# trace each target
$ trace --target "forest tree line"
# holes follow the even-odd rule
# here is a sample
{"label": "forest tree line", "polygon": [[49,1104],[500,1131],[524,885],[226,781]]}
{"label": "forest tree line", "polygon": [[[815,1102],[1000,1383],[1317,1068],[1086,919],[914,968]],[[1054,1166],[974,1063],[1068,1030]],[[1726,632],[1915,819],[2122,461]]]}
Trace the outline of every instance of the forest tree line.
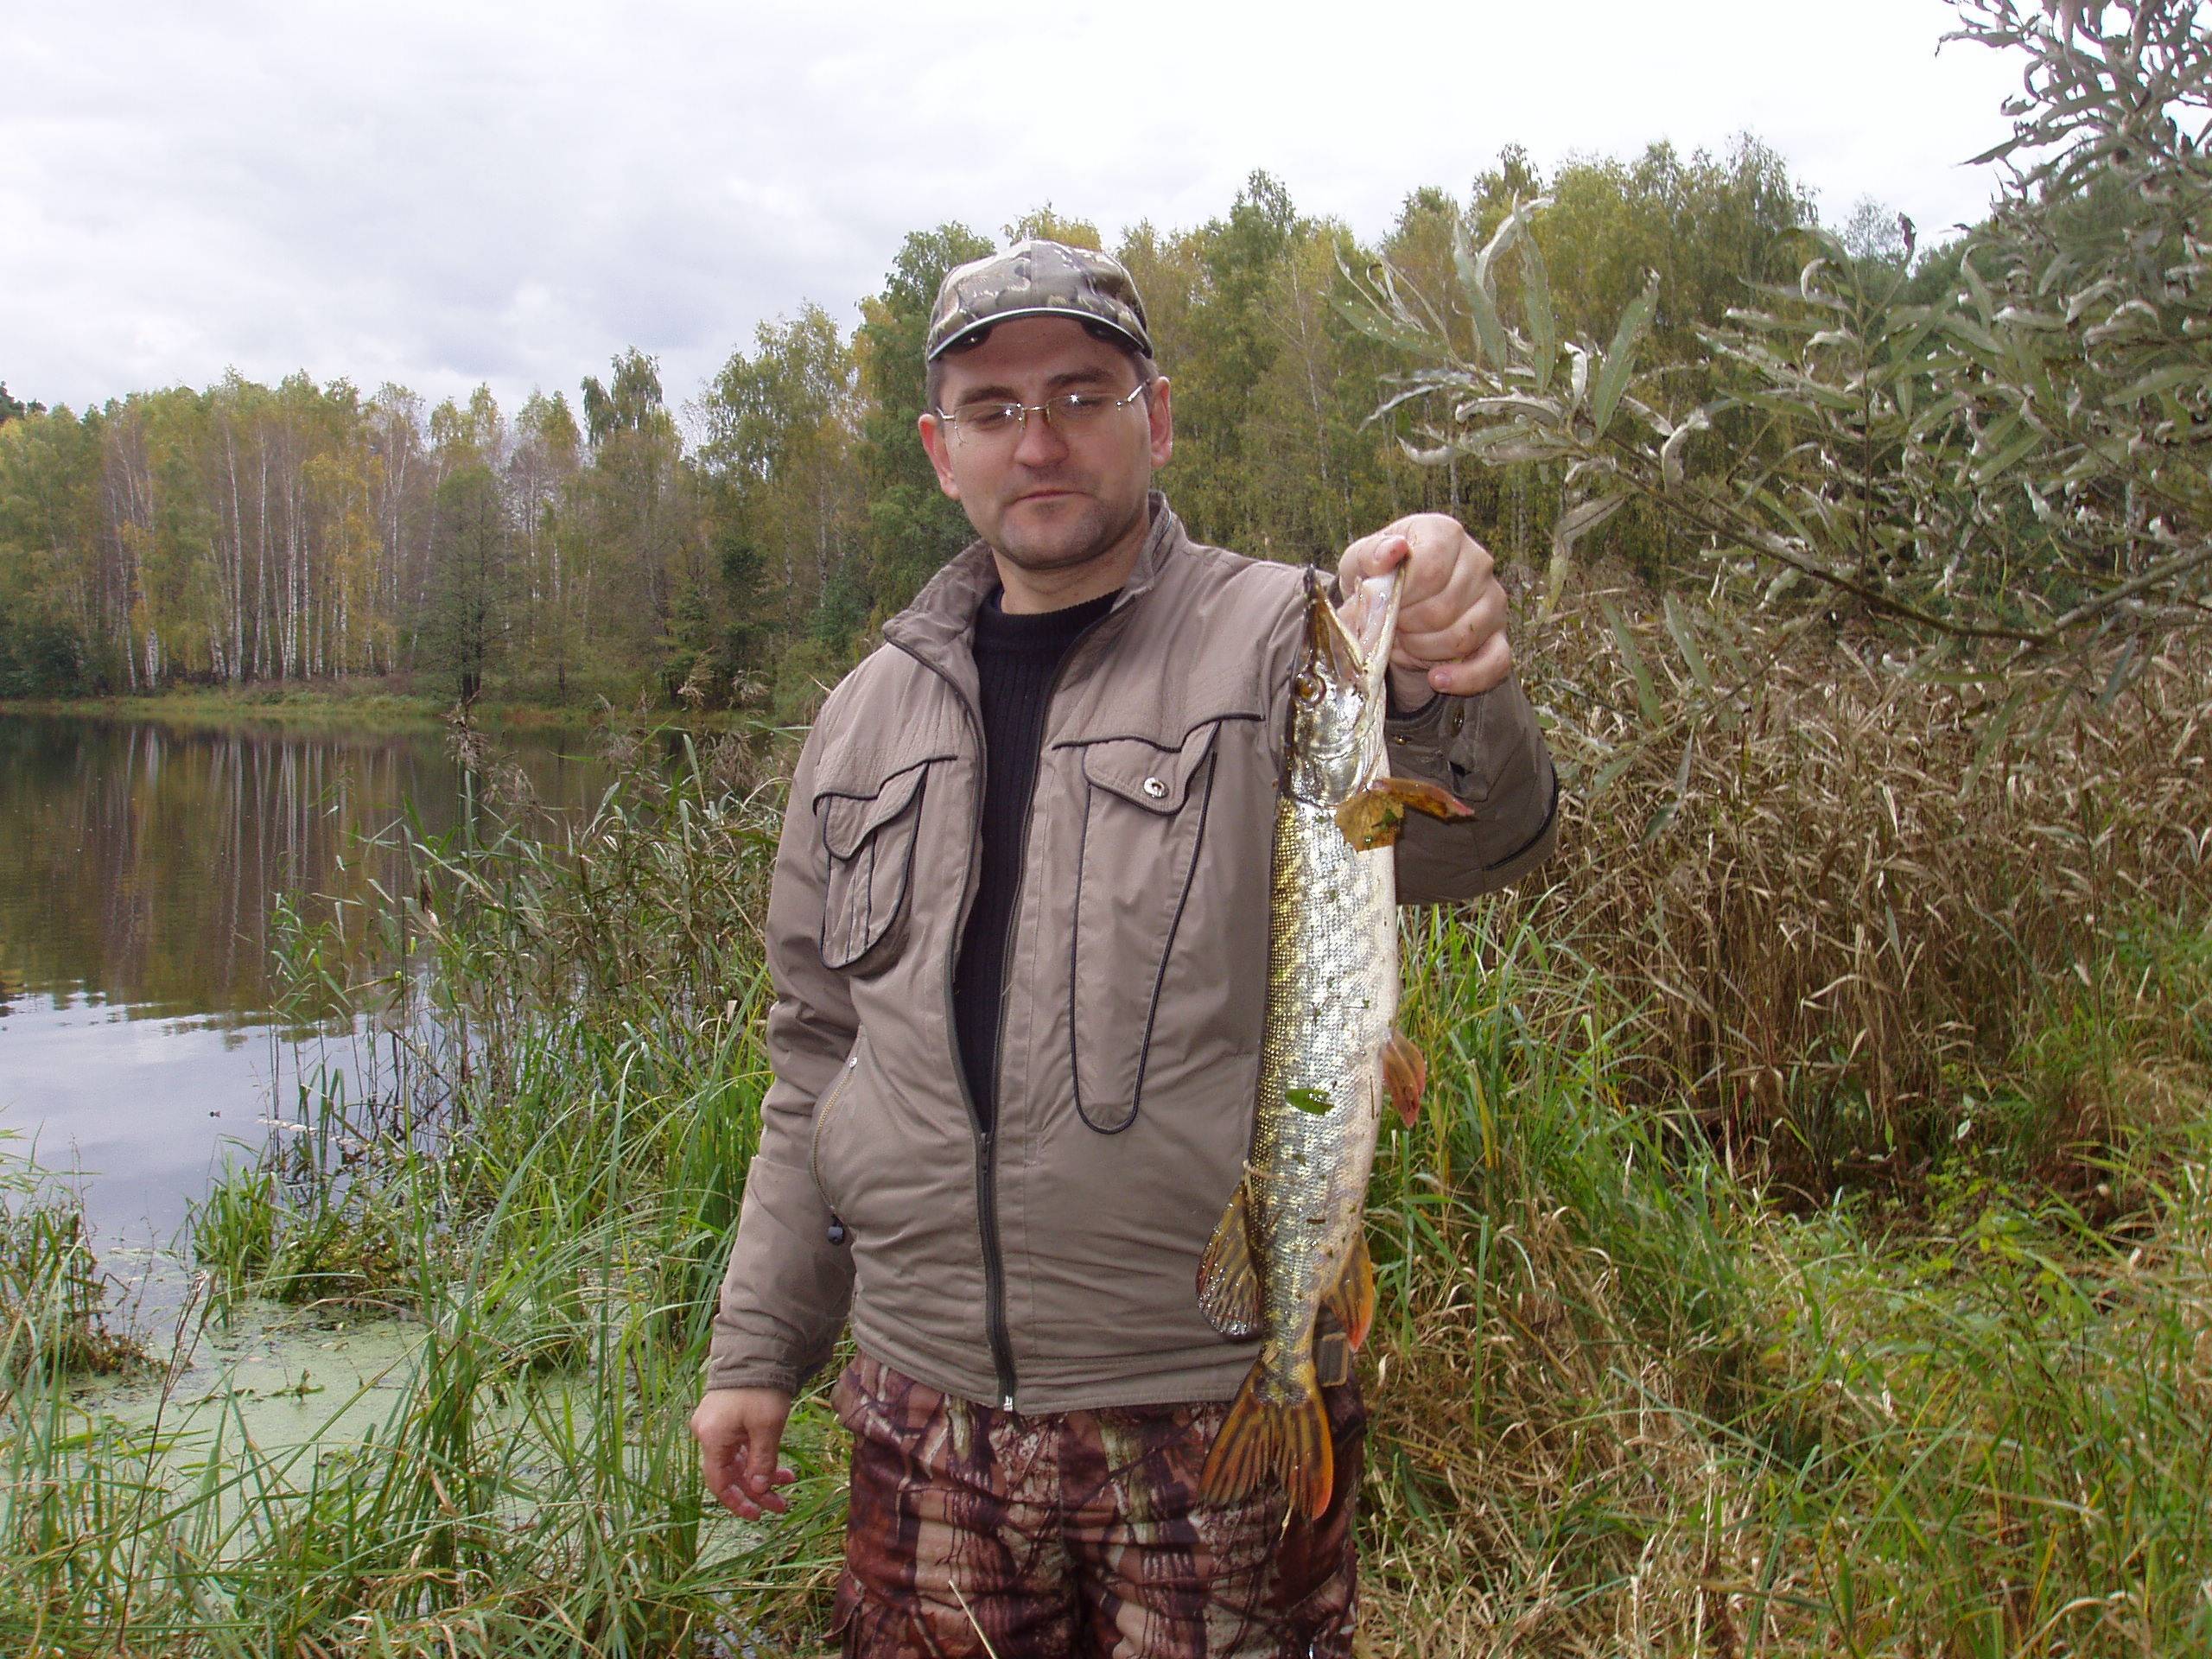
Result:
{"label": "forest tree line", "polygon": [[[994,245],[963,225],[911,232],[849,334],[818,303],[766,323],[687,399],[635,348],[580,385],[501,410],[487,388],[431,406],[410,389],[289,377],[271,388],[232,374],[211,388],[138,391],[79,412],[0,396],[0,696],[144,691],[177,685],[408,675],[436,694],[469,696],[488,682],[518,697],[691,693],[717,705],[797,689],[837,668],[970,534],[938,487],[916,437],[925,321],[941,274]],[[1634,159],[1577,159],[1548,179],[1511,147],[1459,198],[1434,187],[1414,191],[1378,245],[1364,245],[1339,221],[1301,213],[1280,181],[1255,172],[1224,215],[1186,231],[1135,225],[1112,246],[1145,295],[1163,370],[1175,383],[1178,448],[1162,484],[1196,536],[1261,556],[1313,561],[1408,510],[1452,511],[1503,557],[1543,556],[1561,498],[1559,467],[1420,464],[1409,454],[1415,410],[1375,417],[1406,355],[1357,323],[1357,289],[1386,262],[1402,291],[1452,317],[1456,245],[1487,236],[1522,201],[1549,199],[1535,226],[1560,335],[1599,340],[1658,273],[1644,360],[1694,381],[1709,359],[1702,337],[1758,283],[1794,281],[1817,216],[1812,194],[1771,149],[1746,136],[1720,156],[1655,145]],[[1840,232],[1857,257],[1903,269],[1907,249],[1895,217],[1864,203]],[[1635,562],[1663,562],[1680,531],[1657,515],[1625,513],[1605,530],[1605,547]],[[1098,227],[1044,207],[1001,231],[1102,246]],[[1921,254],[1910,283],[1938,289],[1955,278],[1942,254]]]}

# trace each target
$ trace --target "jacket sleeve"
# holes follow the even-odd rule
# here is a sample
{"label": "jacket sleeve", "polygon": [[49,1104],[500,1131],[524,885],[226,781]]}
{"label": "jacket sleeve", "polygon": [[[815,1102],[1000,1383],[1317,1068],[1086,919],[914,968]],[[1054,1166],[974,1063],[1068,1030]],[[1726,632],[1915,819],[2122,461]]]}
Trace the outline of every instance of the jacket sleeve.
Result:
{"label": "jacket sleeve", "polygon": [[843,977],[823,965],[820,944],[826,877],[825,855],[811,809],[816,740],[810,734],[797,766],[779,846],[766,915],[766,956],[776,995],[767,1022],[768,1056],[775,1077],[762,1102],[760,1141],[748,1170],[736,1233],[714,1320],[706,1379],[707,1388],[773,1387],[793,1392],[830,1359],[849,1306],[852,1284],[851,1251],[829,1242],[830,1213],[812,1179],[810,1159],[814,1107],[854,1047],[857,1024]]}
{"label": "jacket sleeve", "polygon": [[1550,854],[1556,838],[1558,786],[1554,764],[1532,709],[1516,679],[1510,678],[1491,690],[1465,697],[1439,695],[1409,715],[1391,715],[1385,725],[1391,773],[1437,784],[1475,809],[1474,818],[1446,823],[1418,812],[1407,813],[1396,850],[1396,880],[1402,904],[1434,903],[1467,898],[1510,884]]}

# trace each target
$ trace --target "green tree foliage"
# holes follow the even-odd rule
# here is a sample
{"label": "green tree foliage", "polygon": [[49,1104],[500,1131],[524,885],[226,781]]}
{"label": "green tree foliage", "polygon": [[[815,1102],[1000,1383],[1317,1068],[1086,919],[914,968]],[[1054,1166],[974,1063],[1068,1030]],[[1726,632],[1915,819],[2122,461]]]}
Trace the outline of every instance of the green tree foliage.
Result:
{"label": "green tree foliage", "polygon": [[734,353],[700,400],[705,432],[696,454],[715,523],[716,559],[730,620],[721,647],[721,665],[730,672],[761,669],[767,639],[802,632],[841,643],[863,619],[852,613],[859,586],[848,566],[860,556],[865,510],[855,461],[861,414],[854,355],[825,309],[808,303],[793,320],[764,322],[756,332],[753,353]]}
{"label": "green tree foliage", "polygon": [[1310,227],[1297,213],[1284,187],[1269,175],[1255,172],[1224,219],[1211,222],[1194,238],[1196,289],[1186,306],[1186,321],[1173,372],[1180,372],[1175,402],[1177,451],[1185,462],[1177,476],[1176,499],[1198,535],[1230,546],[1264,547],[1268,527],[1247,480],[1246,416],[1281,345],[1281,331],[1269,308],[1280,267]]}
{"label": "green tree foliage", "polygon": [[[1912,227],[1900,221],[1895,245],[1872,238],[1871,214],[1859,213],[1860,252],[1819,229],[1775,239],[1789,196],[1765,164],[1738,164],[1719,179],[1715,239],[1738,226],[1740,254],[1793,245],[1802,268],[1781,283],[1713,258],[1650,270],[1611,325],[1585,334],[1546,277],[1566,249],[1542,245],[1554,204],[1522,203],[1483,241],[1462,227],[1456,294],[1471,329],[1459,335],[1388,268],[1370,278],[1355,320],[1373,336],[1427,360],[1400,378],[1396,404],[1427,412],[1426,461],[1541,466],[1560,481],[1552,560],[1555,591],[1581,537],[1630,510],[1737,574],[1745,556],[1780,574],[1771,594],[1808,578],[1850,607],[1943,639],[2012,646],[2015,660],[2059,661],[2100,635],[2203,625],[2212,560],[2212,269],[2203,251],[2212,234],[2212,44],[2196,6],[2160,0],[2036,15],[2006,0],[1961,0],[1959,39],[2025,54],[2027,96],[2008,105],[2016,130],[1991,156],[2024,158],[1993,218],[1941,258],[1944,289],[1908,276]],[[1687,363],[1669,334],[1696,310],[1676,296],[1702,270],[1711,286],[1742,285],[1750,303],[1694,329],[1705,359]]]}
{"label": "green tree foliage", "polygon": [[[405,387],[225,379],[207,391],[134,394],[79,416],[32,408],[0,426],[0,639],[10,684],[132,690],[188,680],[419,673],[450,686],[499,676],[526,695],[760,695],[794,717],[972,532],[919,449],[923,341],[942,274],[992,246],[963,225],[906,236],[850,335],[818,304],[762,326],[690,398],[681,430],[654,358],[630,348],[570,397],[535,393],[509,418],[484,388],[433,407]],[[1719,156],[1656,147],[1630,159],[1573,158],[1548,180],[1515,148],[1460,192],[1422,185],[1372,246],[1332,219],[1300,212],[1280,178],[1251,174],[1224,213],[1187,229],[1137,223],[1114,243],[1143,293],[1177,416],[1177,452],[1160,481],[1198,537],[1280,560],[1324,560],[1351,538],[1416,508],[1453,511],[1503,557],[1541,556],[1562,519],[1573,543],[1605,473],[1522,437],[1479,445],[1512,422],[1450,378],[1480,357],[1491,327],[1549,366],[1515,391],[1618,404],[1611,446],[1650,410],[1698,428],[1674,462],[1786,465],[1797,428],[1752,400],[1720,398],[1730,308],[1796,285],[1810,201],[1771,150],[1744,138]],[[1963,245],[1908,264],[1887,213],[1863,203],[1848,232],[1909,303],[1935,303],[1962,282]],[[1611,550],[1662,571],[1711,538],[1669,505],[1633,492],[1604,530]],[[1643,299],[1648,272],[1659,272],[1629,381],[1607,378],[1611,321]],[[1001,231],[1103,246],[1098,226],[1043,204]],[[1442,343],[1409,381],[1407,344]],[[1487,317],[1468,285],[1481,264]],[[1552,208],[1512,217],[1542,192]]]}
{"label": "green tree foliage", "polygon": [[681,438],[665,402],[656,359],[632,348],[615,358],[609,384],[588,376],[582,384],[591,464],[580,474],[577,507],[583,537],[573,544],[584,559],[590,594],[580,618],[582,635],[613,662],[650,665],[671,687],[682,683],[691,659],[707,645],[705,552],[682,458]]}
{"label": "green tree foliage", "polygon": [[445,679],[464,704],[477,697],[487,672],[498,664],[507,644],[511,571],[509,522],[499,483],[489,460],[472,454],[449,471],[438,486],[434,505],[431,563],[423,616],[418,622],[423,669]]}
{"label": "green tree foliage", "polygon": [[950,269],[991,251],[991,244],[958,223],[947,223],[930,231],[908,233],[880,292],[861,302],[863,320],[855,342],[864,413],[861,423],[861,474],[866,493],[865,566],[835,598],[841,613],[886,615],[902,606],[948,557],[973,537],[958,505],[944,497],[917,438],[917,423],[923,409],[923,349],[938,286]]}
{"label": "green tree foliage", "polygon": [[1002,246],[1029,239],[1052,240],[1065,245],[1103,251],[1104,245],[1096,225],[1088,219],[1067,218],[1057,213],[1048,200],[1001,229]]}

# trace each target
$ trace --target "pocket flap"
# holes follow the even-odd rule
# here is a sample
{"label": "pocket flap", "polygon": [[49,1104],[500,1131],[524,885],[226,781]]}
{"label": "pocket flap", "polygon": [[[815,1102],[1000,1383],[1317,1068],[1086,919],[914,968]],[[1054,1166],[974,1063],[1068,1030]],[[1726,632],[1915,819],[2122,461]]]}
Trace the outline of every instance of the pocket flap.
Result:
{"label": "pocket flap", "polygon": [[821,820],[824,848],[835,858],[850,858],[870,836],[899,815],[913,801],[927,767],[920,763],[885,780],[879,791],[871,794],[851,794],[824,790],[817,791],[814,804]]}
{"label": "pocket flap", "polygon": [[1181,810],[1192,782],[1209,753],[1220,722],[1212,721],[1191,732],[1179,749],[1166,749],[1138,737],[1103,740],[1085,745],[1083,764],[1087,782],[1149,810],[1166,815]]}

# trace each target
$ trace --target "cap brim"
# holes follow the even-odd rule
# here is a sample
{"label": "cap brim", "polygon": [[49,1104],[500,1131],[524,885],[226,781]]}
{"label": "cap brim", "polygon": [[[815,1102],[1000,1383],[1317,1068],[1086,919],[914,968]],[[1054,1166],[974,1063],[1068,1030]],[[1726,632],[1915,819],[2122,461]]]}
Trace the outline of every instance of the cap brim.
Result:
{"label": "cap brim", "polygon": [[1063,305],[1022,308],[995,313],[950,335],[925,354],[925,361],[933,361],[961,343],[1004,321],[1028,316],[1046,316],[1061,318],[1085,325],[1093,325],[1113,333],[1135,350],[1147,357],[1153,355],[1149,344],[1120,325],[1094,314]]}

